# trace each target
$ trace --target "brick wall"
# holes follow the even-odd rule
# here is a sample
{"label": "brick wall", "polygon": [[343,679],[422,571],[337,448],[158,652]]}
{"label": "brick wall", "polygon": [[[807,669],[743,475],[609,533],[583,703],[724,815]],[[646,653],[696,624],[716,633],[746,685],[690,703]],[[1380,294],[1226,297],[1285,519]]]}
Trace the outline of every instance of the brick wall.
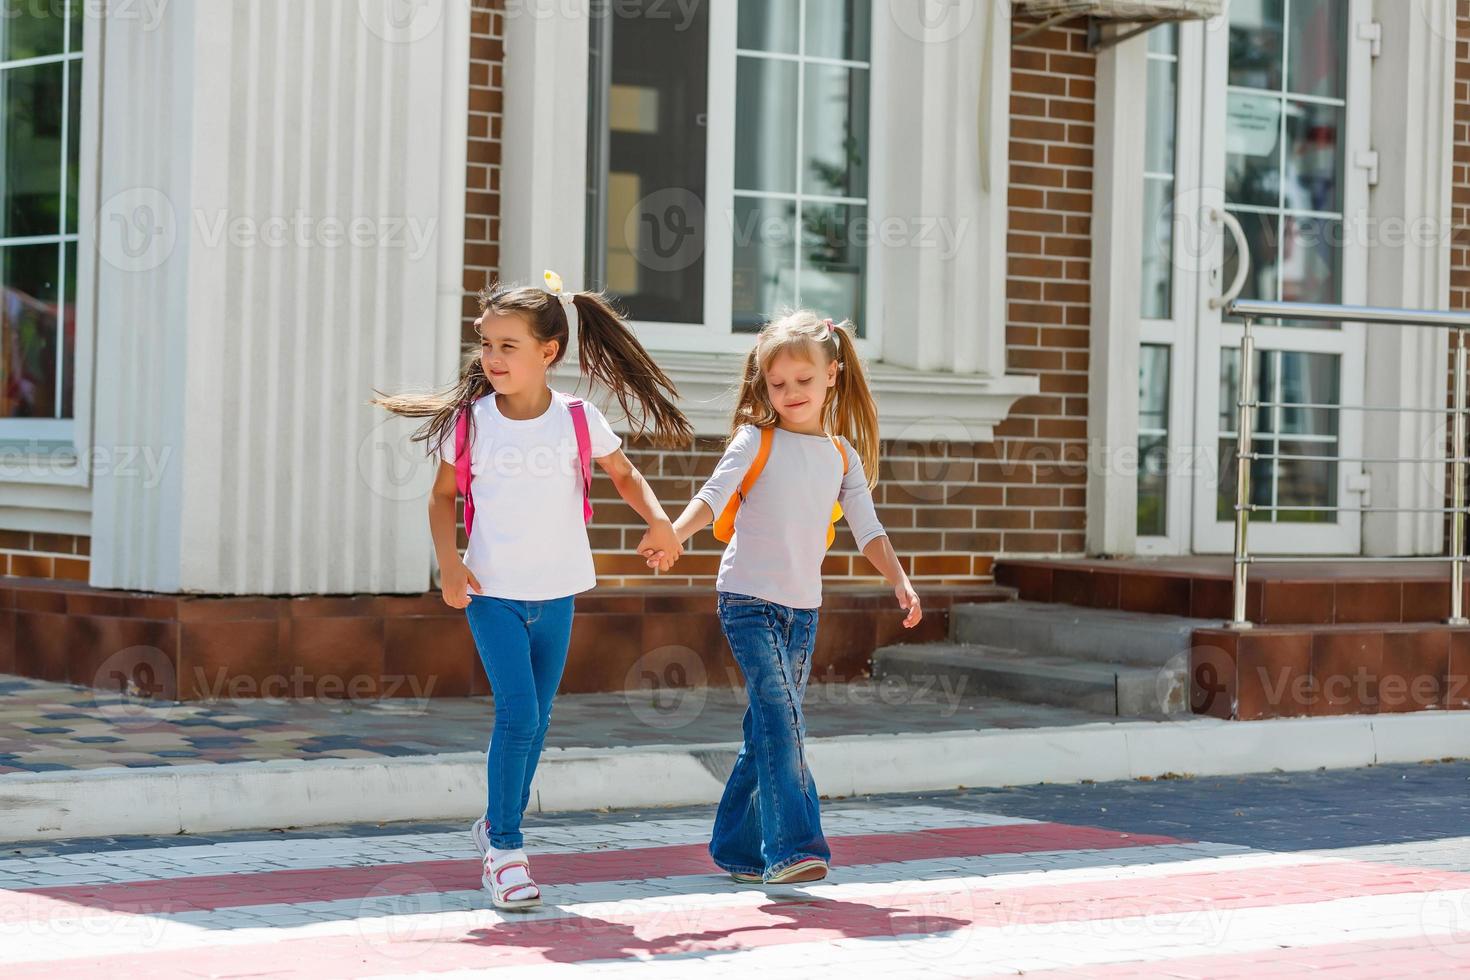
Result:
{"label": "brick wall", "polygon": [[472,0],[466,206],[464,269],[464,322],[466,343],[476,342],[471,324],[478,315],[478,292],[492,282],[498,270],[500,150],[503,122],[502,68],[504,29],[504,0]]}
{"label": "brick wall", "polygon": [[79,535],[3,530],[0,534],[0,574],[41,579],[58,579],[86,582],[89,572],[90,537]]}
{"label": "brick wall", "polygon": [[[1470,0],[1457,0],[1457,23],[1454,125],[1454,149],[1452,187],[1452,216],[1450,308],[1454,310],[1470,310]],[[1449,374],[1447,381],[1447,407],[1453,408],[1454,355],[1452,336],[1446,340],[1450,347]],[[1447,420],[1446,425],[1446,455],[1454,453],[1453,440]],[[1452,535],[1452,525],[1447,519],[1444,530],[1447,551]],[[1446,485],[1446,506],[1452,505],[1451,488]]]}
{"label": "brick wall", "polygon": [[[1087,49],[1085,27],[1052,28],[1013,48],[1010,149],[1010,232],[1008,238],[1008,369],[1040,376],[1040,395],[1020,401],[997,433],[1005,506],[985,516],[1004,532],[1002,547],[1006,553],[1075,554],[1084,551],[1092,190],[1095,101],[1095,58]],[[1012,29],[1018,34],[1035,22],[1017,16]]]}

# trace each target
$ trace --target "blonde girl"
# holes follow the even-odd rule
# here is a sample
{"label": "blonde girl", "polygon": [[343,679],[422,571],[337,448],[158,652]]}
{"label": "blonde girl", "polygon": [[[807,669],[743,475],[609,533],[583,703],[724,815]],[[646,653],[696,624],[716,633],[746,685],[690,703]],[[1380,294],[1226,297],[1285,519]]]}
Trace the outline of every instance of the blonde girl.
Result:
{"label": "blonde girl", "polygon": [[[836,325],[808,311],[797,311],[764,326],[746,360],[729,443],[714,472],[673,526],[679,544],[715,520],[717,536],[728,540],[717,578],[717,609],[726,638],[745,679],[750,701],[743,720],[743,743],[717,811],[709,850],[714,861],[738,881],[776,883],[819,880],[827,874],[830,851],[821,829],[818,796],[804,753],[805,727],[801,704],[810,672],[821,596],[821,566],[838,517],[845,515],[859,549],[892,585],[908,629],[922,620],[919,601],[877,517],[871,494],[878,468],[878,414],[847,324]],[[638,548],[652,566],[676,559],[650,533]]]}
{"label": "blonde girl", "polygon": [[[524,849],[521,823],[567,655],[576,594],[594,588],[596,577],[585,524],[590,517],[590,459],[595,458],[622,497],[648,524],[647,540],[672,562],[681,550],[667,516],[645,480],[620,449],[620,441],[596,406],[551,390],[547,373],[565,357],[570,336],[576,333],[581,373],[610,390],[629,420],[663,446],[688,444],[693,429],[674,403],[678,393],[605,298],[597,293],[564,291],[559,277],[548,271],[544,287],[493,287],[481,295],[482,315],[474,322],[481,344],[464,365],[458,384],[440,395],[384,397],[379,403],[396,414],[427,419],[415,436],[442,458],[427,509],[446,604],[464,609],[495,698],[495,723],[487,754],[488,796],[485,814],[471,832],[483,857],[482,881],[497,907],[521,910],[541,903]],[[462,559],[457,549],[456,497],[463,493],[469,545]]]}

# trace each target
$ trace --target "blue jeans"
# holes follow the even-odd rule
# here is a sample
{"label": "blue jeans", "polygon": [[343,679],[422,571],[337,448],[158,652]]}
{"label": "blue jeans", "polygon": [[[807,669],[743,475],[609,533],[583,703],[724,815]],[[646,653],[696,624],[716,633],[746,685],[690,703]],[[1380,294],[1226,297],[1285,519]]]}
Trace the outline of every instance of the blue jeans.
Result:
{"label": "blue jeans", "polygon": [[804,858],[830,859],[830,850],[821,830],[818,793],[807,764],[804,749],[805,725],[801,706],[810,672],[818,617],[817,609],[797,609],[736,593],[719,592],[717,606],[722,628],[745,680],[749,701],[743,720],[743,742],[718,807],[709,850],[714,863],[727,871],[769,876]]}
{"label": "blue jeans", "polygon": [[494,695],[495,720],[487,755],[488,802],[485,817],[491,845],[499,850],[522,847],[521,820],[530,798],[530,789],[550,721],[553,703],[567,659],[574,608],[574,595],[546,601],[524,601],[472,595],[466,613],[476,646]]}

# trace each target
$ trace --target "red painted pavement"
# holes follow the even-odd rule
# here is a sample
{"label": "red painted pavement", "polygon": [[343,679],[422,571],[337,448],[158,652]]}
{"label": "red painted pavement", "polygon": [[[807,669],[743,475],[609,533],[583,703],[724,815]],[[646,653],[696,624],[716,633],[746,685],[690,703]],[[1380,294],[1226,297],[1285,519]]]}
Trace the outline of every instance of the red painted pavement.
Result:
{"label": "red painted pavement", "polygon": [[[399,895],[480,889],[480,866],[475,860],[443,860],[353,867],[192,876],[146,881],[0,891],[0,922],[33,919],[46,900],[126,914],[153,914],[269,904],[352,899],[373,895]],[[1180,839],[1053,823],[1033,823],[985,827],[925,829],[913,832],[842,836],[830,839],[834,866],[1057,850],[1120,848],[1180,843]],[[577,853],[533,854],[534,876],[542,886],[687,875],[723,874],[710,860],[704,843]]]}
{"label": "red painted pavement", "polygon": [[[1095,932],[1122,918],[1275,906],[1366,896],[1422,893],[1470,887],[1470,873],[1412,869],[1369,862],[1329,862],[1291,866],[990,889],[935,890],[930,882],[858,899],[784,898],[776,895],[758,905],[709,905],[691,897],[686,904],[653,910],[599,905],[597,915],[573,914],[490,923],[464,931],[428,922],[414,935],[396,938],[355,934],[78,959],[9,968],[7,978],[151,977],[163,972],[210,976],[238,972],[276,976],[353,976],[684,955],[843,939],[952,933],[970,927],[1033,927],[1060,922],[1092,922]],[[958,935],[947,938],[949,963],[982,938]],[[1116,926],[1136,934],[1137,924]]]}

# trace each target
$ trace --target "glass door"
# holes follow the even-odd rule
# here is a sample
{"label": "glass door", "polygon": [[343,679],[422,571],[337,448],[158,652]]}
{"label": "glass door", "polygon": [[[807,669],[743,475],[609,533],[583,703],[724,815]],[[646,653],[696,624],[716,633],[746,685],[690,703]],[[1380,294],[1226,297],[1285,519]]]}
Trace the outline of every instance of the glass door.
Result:
{"label": "glass door", "polygon": [[[1358,218],[1367,212],[1368,171],[1356,164],[1367,149],[1370,56],[1355,27],[1372,16],[1367,0],[1234,0],[1225,16],[1205,31],[1200,186],[1201,210],[1225,209],[1240,222],[1249,245],[1250,267],[1244,298],[1359,304],[1365,299],[1365,247]],[[1274,321],[1256,326],[1256,411],[1252,488],[1251,549],[1259,553],[1357,554],[1362,536],[1359,494],[1350,489],[1361,472],[1361,413],[1336,410],[1335,405],[1363,403],[1363,327]],[[1235,277],[1239,255],[1220,224],[1200,218],[1201,254],[1211,254],[1195,308],[1198,322],[1194,416],[1197,448],[1204,462],[1194,476],[1193,548],[1200,553],[1231,550],[1241,326],[1208,304]]]}

